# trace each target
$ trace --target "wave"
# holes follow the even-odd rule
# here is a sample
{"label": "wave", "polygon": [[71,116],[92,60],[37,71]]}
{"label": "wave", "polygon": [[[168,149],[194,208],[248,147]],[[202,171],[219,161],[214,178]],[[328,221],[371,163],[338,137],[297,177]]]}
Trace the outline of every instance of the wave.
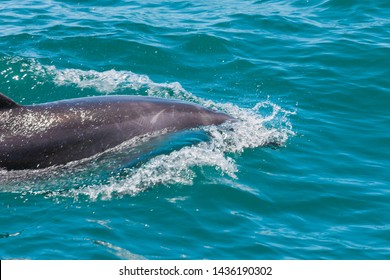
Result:
{"label": "wave", "polygon": [[[284,109],[267,99],[256,104],[251,108],[243,108],[231,103],[220,103],[198,97],[184,89],[179,82],[165,83],[156,83],[147,76],[125,71],[110,70],[101,72],[93,70],[69,69],[59,69],[54,66],[44,65],[33,59],[2,58],[9,67],[0,74],[10,76],[15,63],[28,75],[34,76],[33,80],[50,82],[59,87],[68,87],[76,89],[92,89],[99,93],[108,94],[130,90],[134,94],[176,99],[192,102],[228,113],[238,120],[234,122],[229,122],[219,126],[211,126],[182,133],[175,139],[169,138],[174,136],[149,135],[139,139],[133,139],[128,143],[90,159],[72,163],[65,166],[48,168],[43,171],[0,171],[0,192],[14,192],[28,194],[40,194],[49,197],[71,197],[75,199],[86,196],[90,199],[110,199],[114,196],[135,195],[147,189],[160,185],[170,186],[175,185],[192,185],[199,171],[209,166],[222,176],[237,178],[239,169],[233,157],[247,150],[270,145],[283,146],[290,136],[295,135],[288,117],[295,113]],[[137,164],[128,164],[130,153]],[[149,141],[154,141],[154,145],[148,145]],[[145,159],[144,154],[151,155]],[[166,136],[169,141],[163,141]],[[171,147],[166,149],[165,144]],[[96,176],[90,174],[101,174]]]}

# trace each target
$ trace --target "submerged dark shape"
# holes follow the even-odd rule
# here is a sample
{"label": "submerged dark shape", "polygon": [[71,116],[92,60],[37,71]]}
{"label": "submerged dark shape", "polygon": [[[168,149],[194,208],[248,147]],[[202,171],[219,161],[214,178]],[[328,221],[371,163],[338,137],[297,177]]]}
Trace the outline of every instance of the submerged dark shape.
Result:
{"label": "submerged dark shape", "polygon": [[22,106],[0,93],[0,168],[11,170],[46,168],[55,165],[59,165],[89,157],[107,150],[135,137],[166,130],[170,132],[203,126],[220,124],[230,119],[229,115],[211,110],[195,104],[176,100],[169,100],[152,97],[128,96],[104,96],[72,99],[35,105]]}

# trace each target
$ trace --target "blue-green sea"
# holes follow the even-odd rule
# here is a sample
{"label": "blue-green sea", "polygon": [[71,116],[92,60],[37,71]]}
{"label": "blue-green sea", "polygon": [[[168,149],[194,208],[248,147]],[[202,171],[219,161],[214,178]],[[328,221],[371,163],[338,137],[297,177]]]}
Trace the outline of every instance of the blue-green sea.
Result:
{"label": "blue-green sea", "polygon": [[0,259],[347,259],[390,259],[390,2],[386,0],[368,1],[346,0],[223,0],[173,1],[108,0],[104,1],[4,0],[0,2],[0,91],[20,104],[36,104],[64,99],[102,95],[130,95],[151,96],[188,101],[233,115],[238,121],[219,126],[203,127],[172,134],[154,135],[83,161],[41,170],[0,171]]}

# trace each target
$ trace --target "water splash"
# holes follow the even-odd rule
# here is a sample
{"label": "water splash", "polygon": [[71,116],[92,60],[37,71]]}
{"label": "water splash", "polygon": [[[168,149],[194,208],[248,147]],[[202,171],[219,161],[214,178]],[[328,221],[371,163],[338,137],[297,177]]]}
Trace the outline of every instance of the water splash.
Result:
{"label": "water splash", "polygon": [[[43,194],[49,197],[71,197],[78,199],[85,196],[89,199],[110,199],[114,196],[135,195],[145,190],[158,185],[170,186],[178,184],[183,185],[192,185],[197,175],[196,170],[211,167],[222,175],[237,179],[238,168],[233,157],[247,149],[271,145],[283,146],[288,138],[294,134],[289,118],[295,112],[287,111],[268,99],[257,104],[252,109],[246,109],[230,103],[219,103],[200,98],[185,90],[178,82],[168,83],[157,83],[151,80],[148,76],[136,74],[130,71],[121,71],[111,70],[100,72],[92,70],[86,71],[78,69],[58,69],[54,66],[43,65],[32,59],[29,63],[22,61],[23,72],[32,73],[40,80],[44,79],[52,82],[58,86],[64,86],[93,89],[99,92],[107,94],[130,89],[140,94],[158,97],[178,99],[197,103],[204,106],[225,112],[237,119],[233,122],[228,122],[219,126],[210,126],[202,129],[209,134],[209,141],[196,143],[192,145],[181,147],[168,153],[155,156],[140,165],[125,168],[116,174],[106,170],[112,170],[114,165],[119,163],[118,158],[130,152],[145,141],[117,148],[117,152],[103,160],[95,160],[99,155],[84,163],[73,163],[65,167],[56,167],[48,169],[49,178],[30,183],[13,189],[25,193]],[[0,171],[0,179],[9,176],[19,177],[20,173],[9,175],[15,172]],[[91,181],[92,174],[107,174]],[[17,60],[8,60],[9,64],[22,62]],[[0,191],[6,191],[3,186]],[[23,173],[31,171],[17,171]]]}

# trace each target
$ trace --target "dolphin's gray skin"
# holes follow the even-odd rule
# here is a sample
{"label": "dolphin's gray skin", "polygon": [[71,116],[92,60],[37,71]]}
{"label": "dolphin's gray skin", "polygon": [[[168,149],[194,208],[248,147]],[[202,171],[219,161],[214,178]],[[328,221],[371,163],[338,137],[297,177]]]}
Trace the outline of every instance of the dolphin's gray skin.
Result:
{"label": "dolphin's gray skin", "polygon": [[175,100],[169,100],[151,97],[123,96],[107,96],[72,99],[35,105],[22,106],[0,93],[0,168],[12,170],[45,168],[54,165],[61,165],[73,161],[89,157],[114,147],[134,137],[164,130],[171,131],[177,131],[207,125],[218,125],[232,118],[223,113],[213,111],[197,105]]}

